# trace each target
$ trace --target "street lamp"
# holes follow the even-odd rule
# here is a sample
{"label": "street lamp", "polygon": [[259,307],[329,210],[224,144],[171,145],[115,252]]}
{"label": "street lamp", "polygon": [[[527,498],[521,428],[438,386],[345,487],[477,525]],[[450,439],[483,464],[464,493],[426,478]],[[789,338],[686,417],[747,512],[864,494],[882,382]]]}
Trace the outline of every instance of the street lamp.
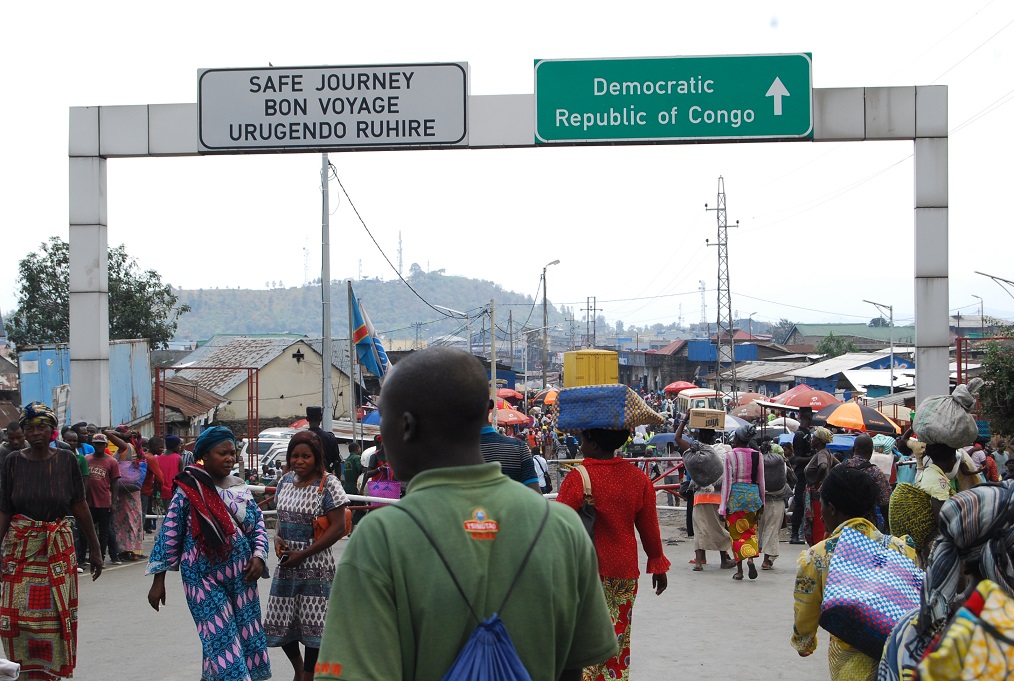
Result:
{"label": "street lamp", "polygon": [[1014,295],[1004,284],[1010,286],[1014,286],[1014,282],[1000,277],[984,273],[980,271],[975,271],[976,274],[990,278],[1014,299]]}
{"label": "street lamp", "polygon": [[975,294],[970,294],[975,298],[979,299],[980,311],[980,338],[985,338],[984,329],[984,312],[983,301],[982,297]]}
{"label": "street lamp", "polygon": [[464,319],[466,324],[466,334],[468,338],[468,350],[469,354],[472,354],[472,346],[470,328],[470,318],[467,313],[443,306],[434,304],[433,307],[446,311],[452,317]]}
{"label": "street lamp", "polygon": [[751,312],[748,317],[749,328],[749,332],[750,340],[753,341],[752,326],[752,317],[757,313],[755,312]]}
{"label": "street lamp", "polygon": [[546,272],[549,267],[560,263],[559,258],[545,265],[542,272],[543,294],[543,311],[544,315],[543,324],[543,355],[542,378],[543,389],[546,389],[547,380],[548,358],[548,318],[547,293]]}
{"label": "street lamp", "polygon": [[883,309],[887,309],[889,313],[890,362],[890,394],[894,395],[894,352],[893,329],[893,306],[874,302],[867,300],[862,301],[872,305],[874,305],[881,314]]}
{"label": "street lamp", "polygon": [[[528,412],[527,402],[528,378],[527,374],[528,362],[528,335],[542,331],[546,331],[546,328],[535,328],[537,329],[524,330],[520,333],[525,337],[523,363],[523,372],[525,377],[524,394],[524,408],[526,415]],[[554,329],[560,326],[559,324],[553,326]]]}

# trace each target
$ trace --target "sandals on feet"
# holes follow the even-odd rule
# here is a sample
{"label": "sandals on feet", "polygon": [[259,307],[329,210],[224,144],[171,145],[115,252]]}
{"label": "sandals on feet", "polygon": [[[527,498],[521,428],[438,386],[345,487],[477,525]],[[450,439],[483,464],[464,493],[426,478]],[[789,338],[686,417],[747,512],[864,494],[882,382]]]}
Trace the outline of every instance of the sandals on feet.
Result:
{"label": "sandals on feet", "polygon": [[739,581],[743,580],[743,574],[741,573],[736,573],[732,575],[732,579],[735,580]]}
{"label": "sandals on feet", "polygon": [[[748,565],[748,574],[750,579],[753,580],[757,578],[758,574],[757,569],[754,563],[750,562]],[[739,577],[742,578],[742,576]]]}

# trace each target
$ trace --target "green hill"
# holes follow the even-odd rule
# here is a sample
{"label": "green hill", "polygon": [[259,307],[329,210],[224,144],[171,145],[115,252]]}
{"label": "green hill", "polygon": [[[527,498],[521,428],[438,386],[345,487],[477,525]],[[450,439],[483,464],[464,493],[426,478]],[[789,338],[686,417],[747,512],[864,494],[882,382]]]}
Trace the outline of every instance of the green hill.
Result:
{"label": "green hill", "polygon": [[[193,310],[180,318],[176,338],[182,340],[202,340],[219,333],[249,334],[283,332],[317,335],[321,333],[321,287],[316,284],[302,287],[278,288],[265,290],[223,289],[177,290],[179,302],[189,304]],[[464,320],[446,318],[423,302],[401,281],[362,280],[353,283],[353,288],[379,334],[396,339],[415,339],[417,332],[420,339],[453,333],[463,336]],[[541,299],[533,312],[533,297],[505,290],[493,282],[445,275],[441,271],[428,273],[416,270],[407,279],[425,301],[476,315],[494,299],[497,327],[507,330],[509,313],[513,313],[516,334],[527,319],[529,328],[542,327]],[[332,334],[336,337],[348,337],[348,298],[345,281],[333,281],[331,287]],[[550,307],[550,324],[562,322],[566,311]],[[477,334],[482,326],[482,320],[472,321],[472,332]]]}

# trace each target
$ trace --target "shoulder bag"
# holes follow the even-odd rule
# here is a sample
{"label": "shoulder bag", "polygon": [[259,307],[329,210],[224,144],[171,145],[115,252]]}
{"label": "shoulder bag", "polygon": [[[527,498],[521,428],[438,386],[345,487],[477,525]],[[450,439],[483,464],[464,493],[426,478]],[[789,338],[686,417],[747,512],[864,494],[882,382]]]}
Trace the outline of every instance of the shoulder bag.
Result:
{"label": "shoulder bag", "polygon": [[581,476],[583,484],[583,499],[582,504],[577,511],[587,532],[594,542],[594,529],[596,517],[596,510],[589,473],[585,467],[579,464],[575,468]]}
{"label": "shoulder bag", "polygon": [[317,491],[318,495],[317,512],[312,524],[314,541],[318,541],[323,534],[330,527],[330,522],[326,514],[323,510],[323,491],[326,479],[330,476],[326,471],[322,477]]}

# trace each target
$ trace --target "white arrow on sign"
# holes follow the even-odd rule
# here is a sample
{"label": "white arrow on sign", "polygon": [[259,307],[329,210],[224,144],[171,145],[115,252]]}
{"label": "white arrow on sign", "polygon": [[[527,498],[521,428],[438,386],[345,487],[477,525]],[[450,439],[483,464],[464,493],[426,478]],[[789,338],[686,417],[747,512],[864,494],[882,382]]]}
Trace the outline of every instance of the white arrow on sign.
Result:
{"label": "white arrow on sign", "polygon": [[782,96],[790,96],[790,94],[778,76],[774,81],[768,90],[765,96],[768,97],[773,97],[774,111],[774,115],[778,116],[782,115]]}

